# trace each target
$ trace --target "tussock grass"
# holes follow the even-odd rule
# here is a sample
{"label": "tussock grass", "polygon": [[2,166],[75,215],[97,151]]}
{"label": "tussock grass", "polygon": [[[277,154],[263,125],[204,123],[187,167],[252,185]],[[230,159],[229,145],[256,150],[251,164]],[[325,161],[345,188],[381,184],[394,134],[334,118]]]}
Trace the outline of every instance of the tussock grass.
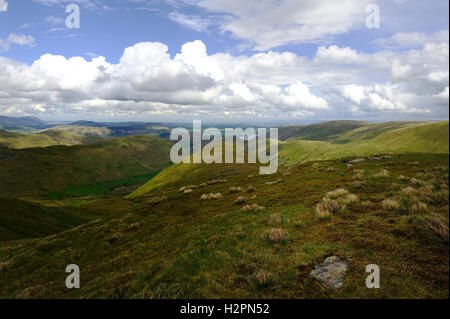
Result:
{"label": "tussock grass", "polygon": [[416,191],[413,187],[408,186],[408,187],[402,189],[401,192],[402,195],[409,196],[414,195]]}
{"label": "tussock grass", "polygon": [[272,244],[276,243],[280,243],[284,241],[287,235],[285,231],[281,228],[280,227],[276,227],[274,228],[273,228],[265,234],[265,237],[268,242]]}
{"label": "tussock grass", "polygon": [[429,212],[429,208],[428,208],[427,204],[421,202],[417,202],[412,206],[411,211],[414,214],[425,214]]}
{"label": "tussock grass", "polygon": [[248,211],[261,212],[265,210],[265,207],[263,206],[261,206],[255,203],[256,204],[247,205],[243,206],[242,210],[244,211]]}
{"label": "tussock grass", "polygon": [[315,217],[319,220],[321,221],[330,220],[332,215],[331,211],[330,211],[328,206],[323,203],[318,203],[315,209]]}
{"label": "tussock grass", "polygon": [[201,196],[201,200],[214,200],[219,199],[223,197],[221,193],[212,193],[208,194],[204,194]]}
{"label": "tussock grass", "polygon": [[260,270],[256,272],[255,272],[253,276],[253,279],[256,285],[259,289],[265,289],[270,287],[274,285],[276,281],[276,278],[272,272],[264,270]]}
{"label": "tussock grass", "polygon": [[385,199],[382,203],[382,208],[388,211],[396,211],[400,209],[400,205],[398,201],[394,199]]}
{"label": "tussock grass", "polygon": [[230,187],[228,190],[229,193],[238,193],[243,191],[244,190],[240,187]]}
{"label": "tussock grass", "polygon": [[390,172],[388,170],[384,169],[379,172],[372,175],[372,177],[377,178],[383,178],[385,179],[390,178]]}
{"label": "tussock grass", "polygon": [[334,191],[331,191],[326,194],[326,197],[333,199],[340,198],[338,197],[346,196],[349,192],[345,189],[341,188]]}
{"label": "tussock grass", "polygon": [[430,214],[425,216],[425,228],[433,232],[436,236],[442,240],[447,243],[449,242],[449,222],[446,218],[441,215],[437,214]]}
{"label": "tussock grass", "polygon": [[340,199],[340,201],[346,205],[357,203],[359,200],[358,196],[354,194],[348,194],[347,196]]}

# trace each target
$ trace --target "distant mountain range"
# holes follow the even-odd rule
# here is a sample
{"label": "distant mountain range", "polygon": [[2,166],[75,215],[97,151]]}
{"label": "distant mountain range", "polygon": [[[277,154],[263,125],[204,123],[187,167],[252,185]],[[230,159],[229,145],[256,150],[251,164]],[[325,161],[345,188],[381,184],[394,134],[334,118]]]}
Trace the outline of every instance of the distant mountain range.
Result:
{"label": "distant mountain range", "polygon": [[31,116],[23,117],[14,117],[0,116],[0,127],[6,129],[14,129],[26,127],[34,128],[38,129],[42,129],[46,128],[50,126],[48,122],[42,120],[36,117]]}

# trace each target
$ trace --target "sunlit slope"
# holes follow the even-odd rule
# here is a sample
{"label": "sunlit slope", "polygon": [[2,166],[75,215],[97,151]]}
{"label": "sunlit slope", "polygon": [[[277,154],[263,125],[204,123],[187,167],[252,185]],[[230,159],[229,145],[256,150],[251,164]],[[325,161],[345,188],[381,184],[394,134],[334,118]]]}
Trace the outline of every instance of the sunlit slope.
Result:
{"label": "sunlit slope", "polygon": [[206,182],[216,179],[220,179],[237,174],[250,173],[248,174],[257,173],[258,167],[254,164],[188,164],[180,163],[167,168],[155,177],[128,196],[128,198],[133,198],[141,196],[168,185],[176,185],[181,186],[205,183]]}
{"label": "sunlit slope", "polygon": [[72,129],[68,127],[64,127],[64,129],[49,129],[36,134],[19,134],[0,130],[0,146],[5,146],[10,148],[19,149],[38,147],[44,147],[62,145],[68,146],[75,145],[87,144],[96,142],[106,137],[105,132],[96,132],[101,130],[99,129],[85,129],[80,127]]}
{"label": "sunlit slope", "polygon": [[370,122],[366,122],[347,120],[342,120],[338,121],[332,121],[309,125],[295,126],[279,127],[279,136],[280,140],[296,139],[309,140],[315,140],[326,141],[335,136],[358,128],[366,126],[371,124]]}
{"label": "sunlit slope", "polygon": [[320,141],[290,140],[280,145],[280,163],[290,164],[314,160],[322,160],[339,158],[353,155],[358,156],[370,155],[381,152],[394,152],[398,153],[409,152],[432,153],[449,153],[449,121],[444,121],[435,123],[405,123],[397,122],[378,124],[374,124],[355,129],[333,137],[329,142]]}
{"label": "sunlit slope", "polygon": [[[341,160],[309,163],[283,168],[275,175],[250,174],[245,171],[226,176],[226,181],[194,189],[190,192],[180,192],[178,187],[207,181],[217,175],[214,171],[195,174],[195,180],[184,180],[172,185],[163,186],[145,196],[126,200],[111,199],[89,203],[83,210],[113,210],[99,219],[45,238],[0,242],[0,298],[176,298],[180,299],[213,298],[415,298],[449,298],[448,204],[448,156],[444,154],[394,154],[391,159],[368,160],[349,167]],[[350,263],[341,289],[325,289],[309,273],[328,256],[339,256]],[[344,189],[355,197],[349,202],[345,196],[338,199],[339,208],[326,219],[316,215],[316,206],[338,189]],[[365,269],[368,264],[382,265],[383,289],[367,289]],[[70,263],[81,265],[81,289],[67,289],[64,283],[66,276],[64,269]],[[398,209],[384,208],[385,199],[397,200]],[[216,199],[202,199],[203,194],[222,194]],[[240,187],[242,191],[230,192],[230,188]],[[247,209],[257,204],[258,210]],[[269,237],[280,232],[280,237]]]}
{"label": "sunlit slope", "polygon": [[38,204],[20,200],[0,198],[0,241],[40,237],[51,235],[87,222],[92,219],[92,215],[80,212],[73,209],[64,209],[56,207],[46,207]]}
{"label": "sunlit slope", "polygon": [[159,171],[170,164],[169,155],[172,144],[166,140],[151,136],[132,136],[128,137],[113,139],[89,145],[70,146],[56,146],[44,148],[33,148],[18,150],[0,148],[0,193],[4,196],[19,196],[42,195],[54,191],[60,191],[71,187],[90,184],[98,182],[112,181],[147,174]]}

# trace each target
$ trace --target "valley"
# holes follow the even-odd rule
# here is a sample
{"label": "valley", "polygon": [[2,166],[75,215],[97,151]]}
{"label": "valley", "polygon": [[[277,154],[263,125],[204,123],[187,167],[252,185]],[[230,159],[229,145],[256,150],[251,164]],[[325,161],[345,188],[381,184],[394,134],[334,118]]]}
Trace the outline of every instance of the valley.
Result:
{"label": "valley", "polygon": [[[334,121],[298,127],[280,127],[280,167],[275,175],[259,175],[259,164],[171,164],[169,157],[172,141],[150,135],[110,136],[82,145],[38,147],[18,149],[3,146],[0,151],[0,298],[448,298],[449,287],[448,188],[448,121],[432,123],[408,122],[375,123],[344,121]],[[343,287],[337,290],[326,288],[309,275],[316,265],[329,256],[338,256],[349,263]],[[72,263],[79,265],[82,273],[82,289],[68,290],[64,287],[65,266]],[[382,288],[369,290],[365,287],[366,267],[375,263],[381,268]]]}

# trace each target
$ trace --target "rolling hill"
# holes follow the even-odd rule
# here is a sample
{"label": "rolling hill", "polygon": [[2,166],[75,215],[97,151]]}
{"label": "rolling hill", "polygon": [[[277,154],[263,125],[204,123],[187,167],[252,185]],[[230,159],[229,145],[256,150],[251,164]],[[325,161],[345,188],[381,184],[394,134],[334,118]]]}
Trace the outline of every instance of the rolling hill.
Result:
{"label": "rolling hill", "polygon": [[47,207],[42,205],[21,200],[13,199],[0,198],[0,241],[13,240],[48,236],[85,223],[95,217],[91,214],[73,209],[54,207]]}
{"label": "rolling hill", "polygon": [[51,193],[85,185],[92,188],[96,187],[98,183],[115,182],[101,186],[112,187],[130,183],[130,179],[143,175],[147,176],[161,170],[170,164],[169,153],[172,145],[170,141],[151,136],[132,136],[128,137],[112,139],[88,145],[64,146],[54,146],[42,148],[31,148],[18,150],[5,148],[0,148],[0,193],[4,196],[26,196],[47,195]]}
{"label": "rolling hill", "polygon": [[9,148],[19,149],[63,145],[68,146],[94,143],[100,141],[108,135],[109,130],[102,128],[94,128],[77,126],[75,127],[63,126],[65,127],[57,127],[41,131],[35,134],[21,134],[0,130],[0,146],[5,146]]}
{"label": "rolling hill", "polygon": [[16,117],[0,116],[0,128],[11,129],[17,129],[26,127],[39,129],[43,129],[49,127],[50,125],[46,122],[36,117],[29,116],[27,117]]}
{"label": "rolling hill", "polygon": [[313,140],[326,141],[335,136],[352,130],[358,128],[366,126],[372,124],[369,122],[354,121],[348,120],[341,121],[333,121],[309,125],[297,126],[291,126],[279,127],[279,139],[284,141],[285,140],[292,139]]}
{"label": "rolling hill", "polygon": [[[447,121],[433,123],[413,122],[393,122],[378,124],[369,124],[355,129],[344,131],[341,133],[329,137],[327,141],[315,141],[293,138],[280,144],[280,163],[287,165],[314,160],[323,160],[340,158],[354,155],[361,156],[366,156],[378,153],[394,152],[395,153],[411,152],[434,153],[449,153],[449,122]],[[321,132],[313,132],[316,137]]]}

